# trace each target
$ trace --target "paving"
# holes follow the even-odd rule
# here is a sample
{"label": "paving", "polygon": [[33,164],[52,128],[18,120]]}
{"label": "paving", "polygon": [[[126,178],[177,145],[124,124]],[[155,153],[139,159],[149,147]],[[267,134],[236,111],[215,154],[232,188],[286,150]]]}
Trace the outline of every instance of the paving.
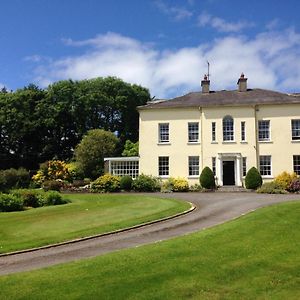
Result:
{"label": "paving", "polygon": [[271,195],[251,193],[211,193],[186,193],[156,194],[154,195],[164,198],[174,198],[193,203],[196,209],[189,213],[172,219],[122,232],[64,245],[18,254],[0,257],[0,275],[32,270],[58,264],[101,255],[114,251],[139,246],[164,240],[194,232],[225,222],[262,207],[281,202],[300,199],[300,195]]}

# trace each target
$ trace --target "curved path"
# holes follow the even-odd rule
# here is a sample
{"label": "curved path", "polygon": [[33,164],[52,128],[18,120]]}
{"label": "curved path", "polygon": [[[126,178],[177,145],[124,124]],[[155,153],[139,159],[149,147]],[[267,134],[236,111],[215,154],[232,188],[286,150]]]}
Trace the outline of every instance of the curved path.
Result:
{"label": "curved path", "polygon": [[145,226],[127,231],[65,245],[24,253],[0,257],[0,275],[42,268],[48,266],[103,254],[113,251],[131,247],[134,247],[159,241],[186,234],[219,224],[240,216],[257,208],[280,202],[299,199],[300,196],[294,195],[265,195],[253,193],[177,193],[175,194],[161,194],[155,195],[166,198],[176,198],[192,202],[197,207],[194,211],[182,216],[155,224]]}

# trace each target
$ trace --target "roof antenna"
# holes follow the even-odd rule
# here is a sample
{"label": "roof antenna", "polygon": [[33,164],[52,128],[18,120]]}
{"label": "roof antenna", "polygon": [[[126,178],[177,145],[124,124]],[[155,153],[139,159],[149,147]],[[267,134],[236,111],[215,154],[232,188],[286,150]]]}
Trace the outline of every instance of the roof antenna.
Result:
{"label": "roof antenna", "polygon": [[210,64],[207,60],[208,71],[207,74],[208,81],[209,80],[210,74],[209,72]]}

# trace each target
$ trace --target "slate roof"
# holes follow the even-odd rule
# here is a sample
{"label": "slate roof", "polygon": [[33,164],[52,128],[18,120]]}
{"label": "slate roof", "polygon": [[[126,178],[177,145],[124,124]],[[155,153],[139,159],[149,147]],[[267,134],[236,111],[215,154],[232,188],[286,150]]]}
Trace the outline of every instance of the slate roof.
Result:
{"label": "slate roof", "polygon": [[229,91],[225,90],[215,92],[211,91],[210,93],[194,92],[168,100],[150,101],[145,105],[139,107],[139,110],[164,108],[197,107],[229,106],[247,106],[252,105],[285,104],[300,104],[300,99],[299,94],[289,94],[263,89],[249,89],[245,92],[240,92],[237,90],[233,90]]}

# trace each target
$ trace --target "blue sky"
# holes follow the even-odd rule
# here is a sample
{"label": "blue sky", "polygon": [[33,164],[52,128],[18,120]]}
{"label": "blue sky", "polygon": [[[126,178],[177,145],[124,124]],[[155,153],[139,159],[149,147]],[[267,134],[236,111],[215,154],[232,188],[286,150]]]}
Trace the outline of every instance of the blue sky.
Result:
{"label": "blue sky", "polygon": [[114,0],[108,1],[94,0],[11,0],[1,1],[0,36],[0,86],[4,85],[13,90],[34,83],[42,87],[61,79],[81,79],[112,75],[119,77],[126,81],[140,84],[150,89],[152,96],[163,98],[178,96],[191,91],[200,90],[200,81],[207,70],[206,60],[210,61],[211,71],[211,89],[235,89],[237,80],[241,72],[245,72],[249,87],[257,87],[292,92],[300,92],[300,1],[277,1],[184,0]]}

